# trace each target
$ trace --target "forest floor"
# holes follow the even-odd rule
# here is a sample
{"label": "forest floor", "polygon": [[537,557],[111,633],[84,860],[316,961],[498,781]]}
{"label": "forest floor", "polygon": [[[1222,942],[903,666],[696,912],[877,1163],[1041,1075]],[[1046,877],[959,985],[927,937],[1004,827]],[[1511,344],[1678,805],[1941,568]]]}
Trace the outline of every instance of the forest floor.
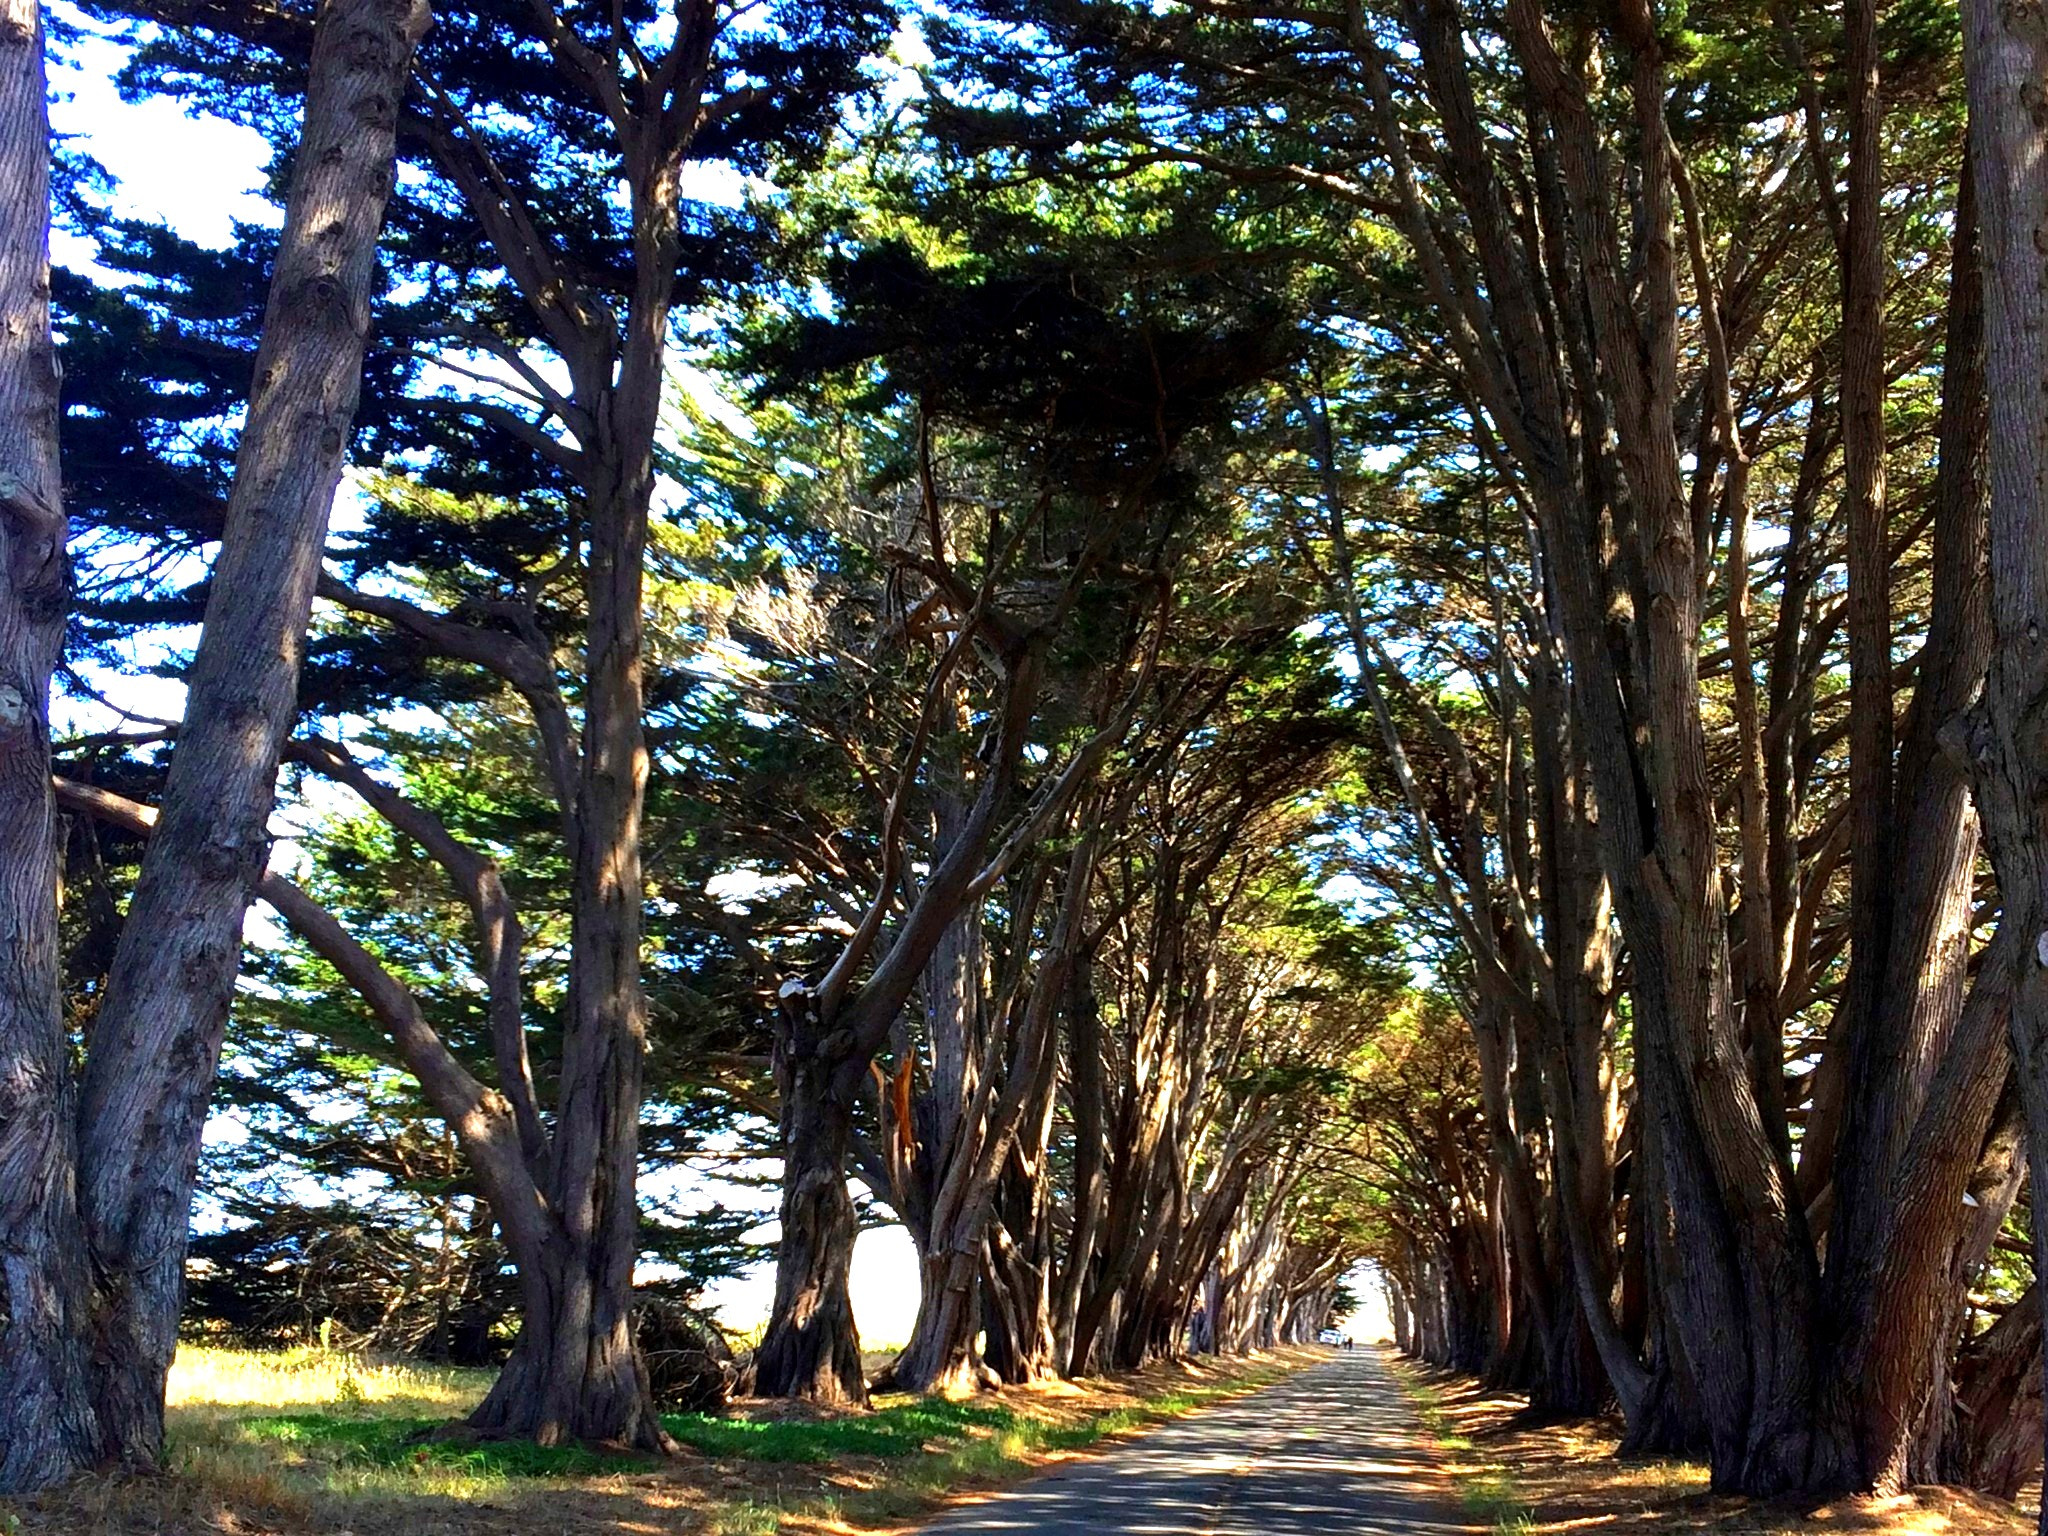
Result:
{"label": "forest floor", "polygon": [[1532,1422],[1523,1396],[1489,1391],[1471,1378],[1418,1366],[1388,1350],[1385,1356],[1408,1392],[1471,1512],[1505,1536],[1809,1536],[2034,1536],[2036,1521],[2011,1504],[1958,1489],[1931,1487],[1893,1498],[1845,1498],[1820,1506],[1758,1502],[1711,1494],[1705,1465],[1681,1460],[1617,1458],[1620,1421]]}
{"label": "forest floor", "polygon": [[786,1404],[738,1403],[725,1415],[672,1415],[665,1421],[685,1452],[671,1463],[587,1449],[421,1440],[422,1432],[467,1412],[488,1388],[490,1373],[364,1362],[317,1350],[268,1356],[190,1347],[182,1352],[171,1379],[171,1471],[152,1478],[89,1478],[42,1496],[0,1502],[0,1536],[683,1536],[822,1536],[903,1530],[959,1497],[996,1489],[1125,1435],[1278,1380],[1329,1354],[1309,1347],[1244,1360],[1162,1364],[1127,1377],[1009,1389],[956,1402],[885,1395],[868,1413],[790,1412]]}

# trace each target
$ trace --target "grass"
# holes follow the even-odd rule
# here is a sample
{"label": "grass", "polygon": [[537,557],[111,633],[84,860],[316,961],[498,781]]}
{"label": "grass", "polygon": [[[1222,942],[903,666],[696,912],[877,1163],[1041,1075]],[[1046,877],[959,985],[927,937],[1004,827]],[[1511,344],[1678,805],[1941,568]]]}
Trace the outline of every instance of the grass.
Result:
{"label": "grass", "polygon": [[1447,1464],[1466,1509],[1491,1527],[1497,1536],[1525,1536],[1534,1530],[1534,1514],[1510,1470],[1502,1463],[1476,1460],[1477,1447],[1472,1439],[1460,1433],[1446,1408],[1444,1397],[1436,1386],[1415,1373],[1402,1372],[1397,1375],[1414,1408],[1419,1421],[1447,1457]]}
{"label": "grass", "polygon": [[340,1406],[444,1417],[466,1412],[482,1399],[492,1379],[493,1372],[373,1360],[341,1351],[307,1348],[267,1353],[188,1345],[181,1347],[170,1372],[167,1394],[174,1426],[181,1417],[231,1408],[304,1411]]}
{"label": "grass", "polygon": [[1573,1536],[1593,1530],[1604,1536],[1944,1536],[2033,1536],[2034,1524],[2012,1505],[1958,1489],[1925,1487],[1894,1498],[1845,1498],[1821,1505],[1749,1500],[1713,1494],[1705,1466],[1676,1458],[1623,1459],[1618,1456],[1619,1423],[1603,1420],[1549,1423],[1531,1421],[1520,1396],[1487,1391],[1470,1379],[1395,1361],[1397,1374],[1471,1510],[1501,1536]]}
{"label": "grass", "polygon": [[1009,1409],[938,1399],[882,1399],[884,1405],[869,1415],[821,1420],[769,1420],[701,1415],[670,1415],[663,1422],[677,1441],[707,1455],[804,1464],[827,1463],[849,1456],[905,1457],[919,1452],[934,1439],[959,1439],[977,1429],[1000,1430],[1012,1415]]}
{"label": "grass", "polygon": [[960,1401],[887,1395],[869,1413],[789,1413],[783,1405],[742,1405],[726,1415],[672,1415],[664,1421],[685,1452],[672,1462],[592,1448],[426,1437],[480,1401],[491,1374],[375,1361],[314,1348],[267,1355],[192,1346],[181,1351],[170,1382],[169,1478],[92,1480],[0,1510],[0,1536],[209,1536],[298,1536],[303,1533],[361,1536],[555,1536],[559,1533],[703,1533],[707,1536],[840,1533],[885,1529],[928,1513],[957,1492],[999,1487],[1046,1463],[1280,1378],[1315,1356],[1304,1350],[1255,1361],[1157,1366],[1128,1379],[1016,1389]]}

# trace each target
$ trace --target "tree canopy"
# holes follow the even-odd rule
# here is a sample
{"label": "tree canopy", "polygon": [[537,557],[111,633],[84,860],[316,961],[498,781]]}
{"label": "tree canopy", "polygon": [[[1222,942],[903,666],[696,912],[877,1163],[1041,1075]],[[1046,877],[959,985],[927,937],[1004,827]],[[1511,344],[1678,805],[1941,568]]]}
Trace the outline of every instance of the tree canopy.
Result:
{"label": "tree canopy", "polygon": [[[759,1395],[859,1406],[874,1388],[951,1392],[1314,1338],[1367,1290],[1384,1296],[1403,1348],[1522,1391],[1550,1415],[1620,1414],[1629,1451],[1703,1455],[1717,1490],[1772,1497],[1956,1482],[2011,1496],[2040,1472],[2042,1337],[2029,1157],[2048,1156],[2043,555],[2041,38],[1991,0],[1806,6],[1225,0],[442,5],[0,0],[0,223],[0,630],[0,1210],[0,1490],[163,1455],[163,1382],[180,1330],[267,1344],[314,1336],[502,1369],[477,1433],[670,1452],[648,1329],[699,1329],[712,1283],[772,1264],[775,1302],[742,1384]],[[277,214],[216,247],[125,214],[89,143],[51,142],[46,59],[115,46],[123,92],[254,131]],[[858,1231],[904,1225],[921,1282],[916,1329],[878,1379],[865,1366],[847,1278]]]}

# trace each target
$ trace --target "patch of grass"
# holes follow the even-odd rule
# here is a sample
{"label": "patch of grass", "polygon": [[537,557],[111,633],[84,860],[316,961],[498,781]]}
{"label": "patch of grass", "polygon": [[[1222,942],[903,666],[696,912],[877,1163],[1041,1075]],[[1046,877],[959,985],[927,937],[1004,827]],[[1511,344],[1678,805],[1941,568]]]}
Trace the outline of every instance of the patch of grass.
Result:
{"label": "patch of grass", "polygon": [[996,1488],[1051,1460],[1278,1380],[1316,1357],[1306,1350],[1256,1361],[1157,1366],[1133,1377],[1019,1388],[960,1401],[884,1395],[870,1413],[791,1417],[739,1407],[729,1415],[674,1415],[665,1424],[692,1455],[674,1463],[580,1446],[553,1447],[429,1435],[475,1405],[489,1385],[489,1373],[451,1371],[311,1349],[271,1355],[188,1347],[173,1371],[170,1478],[91,1480],[24,1503],[0,1505],[0,1536],[150,1536],[169,1531],[275,1536],[318,1530],[469,1536],[590,1536],[630,1529],[691,1531],[710,1536],[819,1536],[903,1525],[928,1515],[956,1490]]}
{"label": "patch of grass", "polygon": [[647,1469],[647,1458],[604,1454],[578,1446],[543,1447],[524,1441],[473,1441],[423,1438],[445,1421],[403,1417],[347,1418],[323,1413],[252,1417],[241,1422],[244,1432],[252,1440],[299,1448],[339,1466],[384,1468],[433,1466],[453,1468],[479,1479],[577,1477]]}
{"label": "patch of grass", "polygon": [[849,1456],[909,1457],[934,1440],[958,1440],[977,1430],[998,1431],[1016,1416],[1005,1408],[937,1399],[907,1397],[884,1400],[871,1414],[819,1420],[765,1420],[697,1414],[665,1416],[663,1425],[684,1445],[713,1456],[793,1463],[825,1463]]}
{"label": "patch of grass", "polygon": [[[467,1413],[486,1393],[494,1373],[381,1359],[316,1347],[264,1353],[184,1344],[174,1361],[168,1384],[168,1459],[173,1469],[225,1508],[257,1509],[270,1516],[303,1521],[315,1505],[331,1497],[425,1492],[472,1499],[520,1472],[471,1453],[483,1448],[453,1444],[418,1447],[402,1444],[409,1436]],[[596,1461],[588,1452],[571,1449],[570,1456]]]}
{"label": "patch of grass", "polygon": [[1470,1459],[1476,1448],[1472,1440],[1456,1432],[1440,1393],[1428,1383],[1400,1370],[1394,1375],[1409,1398],[1420,1423],[1441,1450],[1455,1459],[1448,1466],[1467,1511],[1489,1524],[1496,1536],[1523,1536],[1534,1529],[1534,1512],[1508,1467],[1498,1463],[1475,1463]]}
{"label": "patch of grass", "polygon": [[449,1418],[465,1413],[481,1400],[493,1378],[494,1372],[379,1359],[313,1347],[266,1353],[186,1344],[179,1349],[169,1375],[167,1397],[174,1429],[182,1410],[210,1414],[222,1409],[306,1410],[336,1407]]}
{"label": "patch of grass", "polygon": [[729,1506],[714,1516],[708,1528],[710,1536],[774,1536],[781,1528],[784,1512],[779,1506],[748,1500]]}
{"label": "patch of grass", "polygon": [[1616,1420],[1533,1421],[1518,1394],[1489,1391],[1470,1381],[1399,1362],[1394,1367],[1444,1454],[1447,1471],[1467,1482],[1468,1504],[1486,1517],[1496,1536],[1556,1536],[1597,1530],[1603,1536],[2033,1536],[2035,1521],[2013,1506],[1962,1490],[1927,1486],[1901,1495],[1839,1498],[1814,1509],[1798,1502],[1754,1501],[1711,1492],[1706,1466],[1680,1459],[1618,1460],[1620,1423]]}

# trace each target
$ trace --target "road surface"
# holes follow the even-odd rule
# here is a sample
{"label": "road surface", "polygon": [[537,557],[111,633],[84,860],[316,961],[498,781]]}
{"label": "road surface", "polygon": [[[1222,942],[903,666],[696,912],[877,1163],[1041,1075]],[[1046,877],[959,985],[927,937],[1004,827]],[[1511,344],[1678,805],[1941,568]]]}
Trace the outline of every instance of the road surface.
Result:
{"label": "road surface", "polygon": [[1086,1461],[1077,1462],[1000,1495],[956,1509],[923,1529],[923,1536],[991,1536],[1025,1532],[1035,1536],[1470,1536],[1480,1530],[1463,1512],[1395,1381],[1374,1350],[1362,1348],[1308,1369],[1269,1389],[1184,1418]]}

